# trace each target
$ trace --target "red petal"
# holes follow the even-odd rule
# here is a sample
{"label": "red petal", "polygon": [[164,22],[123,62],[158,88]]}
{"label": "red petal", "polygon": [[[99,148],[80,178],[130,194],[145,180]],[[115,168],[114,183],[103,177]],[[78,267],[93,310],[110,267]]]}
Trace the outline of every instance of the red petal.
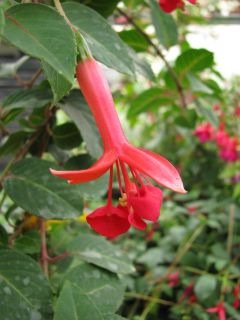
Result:
{"label": "red petal", "polygon": [[68,179],[71,184],[77,183],[81,183],[90,181],[96,179],[101,176],[110,168],[112,164],[116,161],[117,157],[116,153],[112,150],[113,151],[105,152],[103,155],[93,166],[88,169],[84,170],[72,171],[61,171],[50,169],[50,172],[54,175],[63,178]]}
{"label": "red petal", "polygon": [[178,8],[182,7],[184,5],[182,0],[159,0],[159,3],[160,7],[164,12],[169,13],[170,13]]}
{"label": "red petal", "polygon": [[129,212],[128,220],[131,225],[136,228],[143,231],[144,230],[146,229],[147,225],[139,216],[138,218],[138,215],[133,212],[131,212],[130,214]]}
{"label": "red petal", "polygon": [[128,231],[130,227],[128,220],[125,215],[121,211],[121,209],[113,207],[114,206],[105,206],[95,210],[94,212],[88,215],[86,219],[87,221],[94,230],[98,233],[104,236],[111,238],[113,238]]}
{"label": "red petal", "polygon": [[152,178],[153,180],[167,188],[180,193],[186,193],[180,176],[177,170],[168,160],[163,157],[152,152],[136,148],[128,144],[122,146],[122,153],[120,159],[127,163],[134,169],[136,169]]}
{"label": "red petal", "polygon": [[162,193],[160,189],[156,187],[152,186],[146,186],[143,188],[142,186],[139,190],[139,194],[132,194],[130,193],[128,197],[129,203],[132,207],[134,211],[140,218],[154,222],[158,220],[160,214],[160,210],[162,203]]}

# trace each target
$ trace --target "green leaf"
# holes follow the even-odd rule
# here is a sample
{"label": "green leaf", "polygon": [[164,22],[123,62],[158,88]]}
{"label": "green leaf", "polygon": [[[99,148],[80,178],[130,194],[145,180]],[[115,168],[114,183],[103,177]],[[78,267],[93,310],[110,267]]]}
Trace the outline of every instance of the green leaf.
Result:
{"label": "green leaf", "polygon": [[5,24],[5,19],[3,10],[0,8],[0,37],[3,33]]}
{"label": "green leaf", "polygon": [[164,93],[162,89],[153,87],[143,92],[137,97],[133,100],[132,100],[130,104],[130,108],[127,114],[129,118],[134,117],[139,114],[143,112],[156,110],[161,106],[169,105],[172,104],[172,98],[168,96],[164,96]]}
{"label": "green leaf", "polygon": [[26,132],[20,131],[10,135],[7,139],[0,147],[0,156],[7,155],[13,153],[15,154],[18,150],[19,148],[24,142],[28,136],[28,135]]}
{"label": "green leaf", "polygon": [[157,37],[161,44],[167,48],[177,44],[178,42],[178,33],[177,26],[172,16],[169,14],[164,13],[160,8],[158,3],[156,1],[152,0],[150,1],[151,13],[152,20],[156,33]]}
{"label": "green leaf", "polygon": [[75,38],[73,32],[62,16],[57,13],[54,9],[45,5],[37,4],[21,4],[12,7],[5,12],[6,22],[4,30],[4,37],[12,44],[24,52],[47,63],[65,78],[68,82],[73,83],[75,70],[76,58],[76,51]]}
{"label": "green leaf", "polygon": [[133,272],[134,268],[128,259],[126,255],[102,237],[94,235],[87,235],[85,234],[75,238],[73,242],[69,244],[68,250],[79,256],[84,260],[91,263],[101,267],[115,273],[121,273],[125,274]]}
{"label": "green leaf", "polygon": [[214,58],[213,53],[205,49],[190,49],[188,50],[183,52],[177,59],[175,64],[176,70],[180,77],[180,79],[182,79],[190,72],[194,73],[202,71],[212,66],[214,62]]}
{"label": "green leaf", "polygon": [[236,320],[240,320],[240,315],[237,310],[234,309],[229,303],[225,302],[224,304],[226,308],[228,314],[232,317],[233,317],[232,319]]}
{"label": "green leaf", "polygon": [[128,53],[126,46],[117,34],[112,29],[105,19],[95,11],[83,5],[76,3],[64,3],[63,6],[65,12],[69,19],[79,31],[83,36],[86,40],[91,50],[93,55],[96,59],[104,64],[109,67],[115,69],[120,72],[132,75],[134,74],[134,69],[133,62]]}
{"label": "green leaf", "polygon": [[120,0],[100,0],[102,1],[96,0],[87,0],[89,1],[83,0],[78,1],[89,6],[93,9],[97,11],[101,14],[106,17],[110,15],[113,11]]}
{"label": "green leaf", "polygon": [[134,29],[127,29],[129,30],[124,30],[119,33],[120,38],[129,46],[137,52],[144,52],[148,49],[149,45],[143,35],[142,35]]}
{"label": "green leaf", "polygon": [[217,282],[216,278],[210,275],[204,275],[200,277],[199,277],[194,288],[195,293],[200,302],[206,301],[206,299],[210,298],[213,293],[215,292],[217,284]]}
{"label": "green leaf", "polygon": [[40,236],[38,230],[31,230],[33,231],[26,232],[22,235],[17,238],[14,242],[14,249],[25,253],[28,254],[35,254],[40,252],[41,246]]}
{"label": "green leaf", "polygon": [[0,250],[0,289],[1,319],[15,320],[40,319],[48,319],[51,314],[51,293],[49,283],[42,273],[38,263],[29,257],[21,253],[11,250]]}
{"label": "green leaf", "polygon": [[3,109],[8,111],[13,109],[20,108],[40,108],[44,106],[45,106],[52,101],[52,95],[51,91],[47,82],[42,82],[40,85],[31,89],[25,89],[17,90],[11,93],[4,100],[2,104]]}
{"label": "green leaf", "polygon": [[81,214],[83,205],[81,197],[81,192],[78,185],[68,185],[65,180],[60,179],[51,175],[49,168],[55,166],[54,163],[49,162],[35,158],[28,158],[18,162],[12,167],[11,174],[4,182],[4,189],[13,201],[28,212],[47,219],[64,219],[76,217]]}
{"label": "green leaf", "polygon": [[64,110],[71,120],[75,123],[79,130],[87,146],[87,149],[90,155],[95,158],[99,158],[103,152],[101,145],[99,132],[96,126],[95,121],[87,104],[79,90],[75,90],[64,100],[64,104],[59,105]]}
{"label": "green leaf", "polygon": [[200,80],[192,74],[190,72],[187,76],[187,78],[190,84],[191,90],[194,92],[208,94],[213,94],[213,91]]}
{"label": "green leaf", "polygon": [[213,112],[212,107],[207,100],[205,100],[202,98],[198,98],[198,99],[194,101],[196,106],[197,111],[212,124],[216,127],[218,126],[219,120],[216,114]]}
{"label": "green leaf", "polygon": [[69,81],[65,79],[65,77],[58,72],[47,63],[46,62],[42,62],[42,67],[43,65],[44,72],[50,84],[53,94],[55,103],[62,99],[64,96],[68,94],[72,86],[72,85]]}
{"label": "green leaf", "polygon": [[56,305],[56,310],[54,320],[70,320],[74,319],[85,320],[105,320],[109,319],[109,314],[113,315],[111,319],[115,319],[113,314],[118,309],[123,299],[123,286],[117,277],[107,272],[87,264],[83,264],[76,267],[67,274],[65,278],[65,282]]}
{"label": "green leaf", "polygon": [[78,129],[74,123],[72,122],[67,122],[63,124],[58,126],[56,126],[53,130],[53,137],[55,144],[59,147],[63,149],[69,150],[79,146],[81,144],[82,140],[81,136]]}
{"label": "green leaf", "polygon": [[128,50],[129,54],[132,58],[134,62],[134,64],[135,72],[143,76],[147,79],[151,81],[155,81],[156,79],[154,74],[150,65],[145,59],[141,58],[130,48]]}

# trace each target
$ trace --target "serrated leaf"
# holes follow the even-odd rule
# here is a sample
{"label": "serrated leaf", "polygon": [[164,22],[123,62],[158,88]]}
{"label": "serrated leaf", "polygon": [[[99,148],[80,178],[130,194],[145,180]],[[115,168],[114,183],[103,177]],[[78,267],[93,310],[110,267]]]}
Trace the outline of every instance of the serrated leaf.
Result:
{"label": "serrated leaf", "polygon": [[152,20],[156,33],[157,37],[160,43],[167,48],[168,48],[178,43],[178,33],[177,26],[172,16],[169,14],[164,13],[160,8],[158,3],[156,1],[152,0],[150,1],[151,13]]}
{"label": "serrated leaf", "polygon": [[87,146],[87,151],[88,149],[90,155],[95,158],[99,158],[102,154],[103,150],[101,146],[101,142],[99,132],[94,119],[88,106],[85,100],[81,94],[79,90],[74,90],[64,101],[60,106],[64,110],[71,120],[75,123],[79,130]]}
{"label": "serrated leaf", "polygon": [[46,105],[52,101],[52,95],[51,91],[47,82],[45,81],[40,84],[40,85],[35,87],[31,89],[22,89],[11,92],[3,101],[2,105],[3,109],[7,111],[18,108],[40,108]]}
{"label": "serrated leaf", "polygon": [[73,32],[62,16],[57,13],[53,8],[40,4],[21,4],[12,7],[6,11],[5,15],[6,21],[4,32],[4,38],[12,44],[24,52],[47,63],[65,78],[68,82],[73,83],[74,79],[75,66],[76,62],[76,51],[75,38]]}
{"label": "serrated leaf", "polygon": [[65,12],[69,19],[79,31],[83,36],[86,40],[90,48],[93,55],[97,60],[101,62],[107,66],[116,70],[120,72],[132,75],[134,74],[134,69],[133,62],[128,53],[126,46],[122,41],[118,35],[112,29],[105,19],[95,11],[83,5],[76,3],[64,3],[63,6]]}
{"label": "serrated leaf", "polygon": [[79,256],[84,260],[91,263],[101,267],[115,273],[121,273],[125,274],[133,272],[134,268],[128,259],[127,256],[113,245],[103,238],[99,236],[91,235],[87,235],[86,234],[75,238],[73,242],[69,244],[69,251]]}
{"label": "serrated leaf", "polygon": [[194,288],[194,291],[198,299],[202,302],[207,299],[211,297],[211,295],[215,292],[217,284],[217,282],[216,278],[210,275],[204,275],[199,277]]}
{"label": "serrated leaf", "polygon": [[49,284],[47,280],[44,276],[39,266],[39,264],[29,257],[19,252],[11,250],[2,249],[0,252],[0,290],[1,318],[10,320],[40,319],[47,319],[51,314],[51,293]]}
{"label": "serrated leaf", "polygon": [[50,175],[49,168],[55,166],[54,163],[35,158],[28,158],[18,162],[12,167],[11,174],[4,182],[4,188],[6,192],[13,201],[28,212],[47,219],[65,219],[79,216],[82,212],[83,205],[81,197],[81,192],[78,185],[69,185],[63,180]]}
{"label": "serrated leaf", "polygon": [[175,63],[176,70],[180,77],[180,79],[182,79],[190,72],[194,73],[195,72],[199,72],[204,70],[212,66],[214,62],[214,58],[213,53],[205,49],[190,49],[188,50],[183,52],[177,59]]}
{"label": "serrated leaf", "polygon": [[62,99],[64,96],[68,94],[72,86],[72,83],[65,79],[65,77],[58,72],[47,63],[43,61],[42,64],[44,71],[49,82],[53,93],[54,101],[55,103]]}
{"label": "serrated leaf", "polygon": [[159,88],[155,88],[153,87],[143,92],[137,97],[133,100],[132,100],[130,104],[130,108],[127,114],[129,118],[133,117],[143,112],[152,111],[156,110],[159,107],[163,105],[167,105],[172,104],[172,98],[168,96],[165,96],[163,91]]}
{"label": "serrated leaf", "polygon": [[90,265],[83,264],[72,269],[66,276],[64,285],[57,302],[54,320],[70,320],[74,319],[89,320],[108,320],[111,313],[112,318],[109,319],[114,319],[114,313],[119,307],[123,298],[123,287],[120,281],[113,275]]}
{"label": "serrated leaf", "polygon": [[81,136],[77,127],[76,126],[73,122],[67,122],[65,123],[57,126],[53,128],[53,137],[55,144],[59,147],[63,149],[69,150],[79,146],[81,144],[82,140]]}

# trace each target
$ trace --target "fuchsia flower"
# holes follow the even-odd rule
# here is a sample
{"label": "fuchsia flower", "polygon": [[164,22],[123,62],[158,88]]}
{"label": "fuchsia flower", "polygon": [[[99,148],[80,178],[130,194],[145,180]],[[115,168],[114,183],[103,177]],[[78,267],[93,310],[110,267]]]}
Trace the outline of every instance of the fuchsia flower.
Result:
{"label": "fuchsia flower", "polygon": [[172,287],[174,287],[178,285],[179,283],[179,272],[174,272],[176,273],[172,273],[167,276],[169,286]]}
{"label": "fuchsia flower", "polygon": [[[167,13],[170,13],[179,8],[183,9],[184,7],[184,1],[182,0],[159,0],[159,5],[162,10]],[[196,4],[197,0],[187,0],[192,4]]]}
{"label": "fuchsia flower", "polygon": [[[109,170],[110,172],[109,183],[108,200],[106,205],[97,209],[87,217],[87,221],[95,231],[107,237],[114,237],[127,231],[131,225],[141,230],[146,229],[146,224],[145,220],[155,222],[159,218],[162,201],[162,194],[161,190],[150,183],[148,177],[165,187],[180,193],[185,193],[185,191],[179,173],[171,163],[161,156],[145,150],[134,147],[127,140],[124,134],[114,106],[113,99],[107,82],[99,66],[95,60],[91,58],[87,58],[79,63],[76,70],[77,78],[83,94],[94,116],[102,138],[104,147],[104,153],[98,161],[89,169],[77,171],[57,171],[51,169],[51,173],[56,176],[67,179],[70,184],[87,182],[98,178]],[[112,203],[112,194],[113,172],[114,166],[116,169],[118,183],[121,195],[118,206],[115,207]]]}
{"label": "fuchsia flower", "polygon": [[233,307],[237,310],[239,307],[240,309],[240,284],[236,284],[238,285],[234,288],[233,293],[235,300],[234,298]]}
{"label": "fuchsia flower", "polygon": [[207,309],[207,312],[212,313],[217,313],[218,315],[218,319],[221,320],[226,320],[226,312],[225,307],[223,302],[220,302],[217,306],[210,308]]}
{"label": "fuchsia flower", "polygon": [[194,135],[198,137],[201,143],[204,143],[213,139],[214,138],[215,130],[211,125],[210,123],[203,123],[199,125],[198,125],[196,129],[194,131]]}
{"label": "fuchsia flower", "polygon": [[236,137],[231,137],[233,138],[229,138],[226,144],[220,148],[220,150],[219,154],[222,159],[228,162],[235,162],[238,158],[238,153],[237,149],[238,145],[238,138]]}

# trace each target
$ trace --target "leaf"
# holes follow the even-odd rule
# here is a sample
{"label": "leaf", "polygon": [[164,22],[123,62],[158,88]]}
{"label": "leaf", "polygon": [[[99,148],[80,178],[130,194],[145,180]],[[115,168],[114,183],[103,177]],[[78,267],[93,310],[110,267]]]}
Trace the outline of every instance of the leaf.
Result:
{"label": "leaf", "polygon": [[0,37],[2,35],[4,30],[5,24],[5,19],[4,14],[2,9],[0,7]]}
{"label": "leaf", "polygon": [[3,101],[2,105],[3,109],[8,111],[13,109],[20,108],[40,108],[44,106],[45,106],[52,101],[52,95],[51,91],[47,82],[42,82],[40,85],[31,89],[25,89],[17,90],[9,94]]}
{"label": "leaf", "polygon": [[155,76],[150,65],[147,61],[142,58],[140,58],[130,47],[128,50],[129,54],[132,58],[134,62],[134,64],[135,72],[143,76],[147,79],[151,81],[156,81]]}
{"label": "leaf", "polygon": [[81,136],[78,129],[74,123],[72,122],[66,122],[66,123],[56,126],[53,130],[53,137],[55,144],[59,147],[63,149],[69,150],[79,146],[81,144],[82,140]]}
{"label": "leaf", "polygon": [[106,320],[112,315],[111,319],[115,319],[113,314],[118,309],[123,299],[123,287],[118,278],[111,274],[90,265],[84,264],[76,267],[67,274],[65,278],[65,282],[56,305],[56,310],[54,320],[70,320],[74,319],[85,320]]}
{"label": "leaf", "polygon": [[18,131],[20,132],[16,132],[10,135],[6,141],[0,146],[0,156],[7,155],[13,153],[15,154],[18,150],[19,148],[24,142],[28,136],[28,134],[27,133],[23,131]]}
{"label": "leaf", "polygon": [[59,105],[64,110],[71,120],[75,123],[79,130],[87,146],[87,149],[92,157],[98,158],[102,155],[103,151],[100,142],[100,137],[99,132],[94,119],[88,106],[85,100],[81,94],[79,90],[75,90],[64,100],[64,104]]}
{"label": "leaf", "polygon": [[115,8],[117,4],[120,0],[104,0],[98,1],[100,0],[87,0],[89,1],[84,0],[80,0],[81,3],[86,4],[92,8],[93,9],[97,11],[101,14],[106,17],[110,15],[113,11]]}
{"label": "leaf", "polygon": [[35,158],[28,158],[18,162],[12,167],[11,174],[4,182],[4,188],[6,192],[13,201],[28,212],[47,219],[64,219],[76,217],[81,214],[83,205],[81,197],[81,192],[78,185],[68,185],[65,181],[51,175],[48,168],[55,166],[54,163],[49,162]]}
{"label": "leaf", "polygon": [[166,260],[165,258],[166,256],[166,251],[160,248],[151,248],[147,250],[149,251],[143,253],[137,260],[138,263],[146,264],[149,268],[157,267],[155,266],[159,264],[159,263],[162,264],[167,261]]}
{"label": "leaf", "polygon": [[72,83],[65,79],[65,77],[58,72],[47,63],[46,62],[42,62],[42,65],[47,78],[50,84],[53,94],[55,103],[62,99],[66,94],[68,94],[72,86]]}
{"label": "leaf", "polygon": [[157,37],[161,44],[167,48],[169,48],[174,45],[178,44],[178,33],[177,26],[172,16],[169,14],[164,13],[160,8],[158,3],[156,1],[152,0],[150,1],[151,13],[152,20],[156,33]]}
{"label": "leaf", "polygon": [[134,268],[128,259],[127,256],[113,245],[103,238],[99,236],[93,235],[87,235],[85,234],[75,238],[73,242],[69,244],[68,250],[79,256],[84,260],[91,263],[101,267],[115,273],[120,273],[125,274],[129,273],[134,272]]}
{"label": "leaf", "polygon": [[214,58],[213,53],[205,49],[190,49],[188,50],[183,52],[177,59],[175,65],[177,73],[180,75],[180,79],[182,79],[190,72],[194,73],[195,72],[199,72],[204,70],[212,66],[214,62]]}
{"label": "leaf", "polygon": [[226,308],[228,314],[232,317],[233,317],[232,319],[236,320],[240,320],[240,316],[239,312],[232,307],[229,303],[225,302],[224,304]]}
{"label": "leaf", "polygon": [[120,38],[129,46],[137,52],[144,52],[148,49],[149,45],[143,35],[142,35],[134,29],[127,29],[129,30],[124,30],[119,33]]}
{"label": "leaf", "polygon": [[6,21],[4,32],[4,38],[12,44],[24,52],[47,63],[67,80],[72,84],[74,80],[74,76],[76,60],[76,51],[75,38],[73,32],[62,16],[57,13],[54,9],[45,5],[37,4],[21,4],[12,7],[5,12]]}
{"label": "leaf", "polygon": [[213,91],[200,80],[192,74],[190,72],[187,76],[187,78],[190,84],[191,90],[194,92],[208,94],[213,94]]}
{"label": "leaf", "polygon": [[132,75],[134,74],[134,69],[133,62],[128,53],[126,46],[117,34],[112,29],[105,19],[95,11],[83,5],[76,3],[64,3],[63,6],[65,12],[69,19],[79,31],[83,36],[86,40],[90,48],[93,55],[97,60],[101,62],[107,66],[116,70],[120,72]]}
{"label": "leaf", "polygon": [[194,288],[194,291],[198,299],[202,302],[207,299],[211,297],[211,295],[215,292],[217,284],[217,282],[216,278],[210,275],[204,275],[199,277]]}
{"label": "leaf", "polygon": [[157,110],[160,106],[172,104],[172,98],[168,96],[164,96],[164,93],[160,88],[154,87],[151,88],[143,92],[137,97],[133,100],[132,100],[130,104],[130,108],[127,115],[130,118],[135,116],[143,112]]}
{"label": "leaf", "polygon": [[197,111],[212,124],[216,127],[218,127],[219,120],[216,114],[213,112],[212,107],[212,106],[208,104],[210,103],[202,98],[198,98],[198,99],[194,101],[196,106]]}
{"label": "leaf", "polygon": [[29,257],[17,251],[2,249],[4,250],[0,250],[0,290],[1,318],[10,320],[41,319],[48,319],[51,313],[51,293],[49,284],[47,280],[44,276],[39,266],[39,264]]}

